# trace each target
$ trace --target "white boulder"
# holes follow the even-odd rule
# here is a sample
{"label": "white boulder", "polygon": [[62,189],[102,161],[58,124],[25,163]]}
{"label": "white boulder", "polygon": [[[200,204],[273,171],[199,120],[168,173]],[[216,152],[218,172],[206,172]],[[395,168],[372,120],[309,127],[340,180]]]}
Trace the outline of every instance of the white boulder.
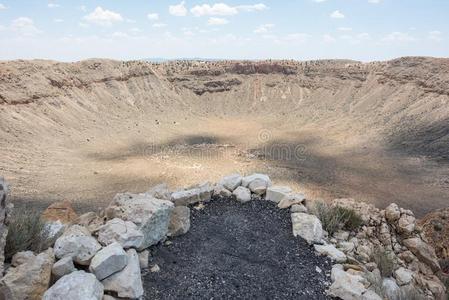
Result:
{"label": "white boulder", "polygon": [[298,205],[303,203],[305,199],[305,195],[300,193],[292,193],[294,194],[290,194],[283,198],[278,204],[278,208],[283,209],[285,209],[290,207],[293,205]]}
{"label": "white boulder", "polygon": [[281,202],[284,198],[292,192],[291,188],[290,188],[286,186],[270,186],[272,187],[268,187],[266,193],[266,200],[272,201],[277,203]]}
{"label": "white boulder", "polygon": [[352,274],[345,272],[338,264],[332,268],[331,276],[332,282],[333,282],[328,291],[328,294],[333,297],[340,298],[344,300],[357,300],[362,299],[362,295],[367,291],[363,283],[363,279],[361,276]]}
{"label": "white boulder", "polygon": [[293,232],[294,237],[299,236],[304,239],[310,244],[322,242],[321,241],[323,237],[323,232],[322,225],[320,221],[316,216],[303,213],[291,213]]}
{"label": "white boulder", "polygon": [[221,185],[228,190],[232,192],[233,191],[239,186],[242,184],[242,176],[238,174],[232,174],[222,178],[219,183],[219,185]]}
{"label": "white boulder", "polygon": [[89,265],[91,258],[101,249],[101,245],[98,243],[96,239],[92,237],[89,231],[84,227],[77,225],[73,225],[66,230],[56,241],[54,247],[55,254],[58,259],[64,257],[68,256],[72,257],[75,262],[81,265]]}
{"label": "white boulder", "polygon": [[42,299],[47,300],[102,300],[103,295],[104,293],[102,285],[93,274],[87,273],[83,271],[76,271],[64,276],[57,281],[51,288],[46,291]]}
{"label": "white boulder", "polygon": [[56,262],[55,263],[52,268],[52,273],[55,278],[58,279],[75,271],[76,271],[76,269],[74,265],[72,257],[68,256],[61,259]]}
{"label": "white boulder", "polygon": [[394,271],[394,276],[398,285],[406,285],[410,283],[412,281],[413,277],[413,272],[403,267],[401,267]]}
{"label": "white boulder", "polygon": [[187,233],[190,228],[190,208],[186,206],[179,206],[175,207],[171,215],[170,222],[167,235],[172,237],[182,235],[186,233]]}
{"label": "white boulder", "polygon": [[136,194],[126,193],[124,194],[117,194],[112,202],[106,210],[106,214],[109,219],[118,218],[135,223],[144,236],[143,242],[138,249],[142,250],[161,241],[167,235],[171,212],[174,207],[173,203],[169,201],[156,199],[146,194]]}
{"label": "white boulder", "polygon": [[143,296],[143,289],[141,277],[139,258],[137,253],[135,249],[129,249],[127,252],[128,261],[126,267],[122,270],[108,277],[102,281],[104,286],[104,290],[116,293],[118,297],[123,298],[128,298],[137,299]]}
{"label": "white boulder", "polygon": [[111,244],[99,251],[97,253],[92,259],[89,269],[96,276],[98,280],[102,280],[107,277],[123,269],[127,264],[127,254],[119,243],[116,242]]}
{"label": "white boulder", "polygon": [[108,245],[117,242],[125,249],[130,248],[138,248],[141,246],[144,239],[144,235],[139,229],[136,224],[130,221],[125,221],[119,218],[115,218],[110,220],[104,225],[99,228],[98,233],[98,241],[104,245]]}
{"label": "white boulder", "polygon": [[242,203],[243,203],[247,202],[251,200],[251,192],[249,189],[242,186],[238,186],[233,192],[233,194],[236,198],[236,200]]}
{"label": "white boulder", "polygon": [[204,183],[194,187],[173,192],[171,195],[171,201],[177,206],[186,206],[190,204],[194,204],[200,202],[206,202],[210,201],[212,195],[215,188],[208,182]]}
{"label": "white boulder", "polygon": [[316,244],[315,246],[314,244],[315,251],[319,253],[320,255],[324,255],[329,257],[334,261],[338,263],[341,263],[346,262],[347,258],[345,254],[341,251],[337,249],[334,245],[330,244],[324,245],[320,245]]}
{"label": "white boulder", "polygon": [[268,187],[272,185],[271,181],[268,175],[256,173],[253,174],[248,176],[243,177],[242,180],[242,186],[245,187],[249,187],[252,182],[257,180],[261,181],[265,183],[266,187]]}

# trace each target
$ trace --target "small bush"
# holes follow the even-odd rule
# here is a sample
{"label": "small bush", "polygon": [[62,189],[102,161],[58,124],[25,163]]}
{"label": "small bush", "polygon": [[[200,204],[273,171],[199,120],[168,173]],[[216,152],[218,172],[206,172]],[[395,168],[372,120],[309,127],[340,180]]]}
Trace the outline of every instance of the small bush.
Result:
{"label": "small bush", "polygon": [[36,252],[40,252],[44,249],[48,235],[44,227],[45,223],[41,221],[39,212],[33,209],[21,208],[13,209],[13,213],[9,220],[8,231],[5,248],[5,258],[9,261],[16,252],[30,250]]}
{"label": "small bush", "polygon": [[391,277],[393,273],[394,269],[394,261],[391,252],[379,247],[379,248],[375,249],[374,254],[374,260],[378,267],[383,278],[384,277]]}
{"label": "small bush", "polygon": [[361,226],[363,222],[356,212],[350,209],[338,206],[329,206],[328,204],[321,202],[317,202],[315,206],[316,215],[320,220],[322,224],[324,229],[332,236],[337,230],[343,229],[351,231],[355,230]]}

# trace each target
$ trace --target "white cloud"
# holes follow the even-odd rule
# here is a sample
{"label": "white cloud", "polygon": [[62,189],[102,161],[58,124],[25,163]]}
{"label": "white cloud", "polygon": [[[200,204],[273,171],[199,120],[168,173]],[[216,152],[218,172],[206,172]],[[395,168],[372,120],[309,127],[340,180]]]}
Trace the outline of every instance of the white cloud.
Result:
{"label": "white cloud", "polygon": [[90,26],[88,24],[81,22],[77,25],[79,25],[79,27],[83,28],[87,28]]}
{"label": "white cloud", "polygon": [[442,36],[442,32],[436,30],[434,31],[430,31],[428,37],[431,40],[439,42],[443,40]]}
{"label": "white cloud", "polygon": [[7,8],[4,4],[0,3],[0,10],[6,10]]}
{"label": "white cloud", "polygon": [[324,34],[326,35],[323,35],[323,42],[326,43],[333,43],[337,40],[334,37],[328,34]]}
{"label": "white cloud", "polygon": [[123,32],[118,31],[113,33],[112,32],[112,37],[115,38],[128,38],[129,36],[129,35]]}
{"label": "white cloud", "polygon": [[185,1],[182,1],[182,2],[176,5],[170,5],[169,8],[169,12],[171,15],[178,16],[186,16],[188,11],[187,12],[187,8],[185,6]]}
{"label": "white cloud", "polygon": [[338,10],[335,11],[330,14],[330,16],[331,18],[335,18],[340,19],[345,18],[345,15]]}
{"label": "white cloud", "polygon": [[34,22],[31,18],[25,17],[20,17],[12,21],[11,26],[11,30],[12,30],[24,36],[33,36],[42,32],[35,26]]}
{"label": "white cloud", "polygon": [[242,11],[249,12],[260,11],[268,9],[266,5],[261,3],[253,5],[247,5],[231,6],[224,3],[217,3],[212,5],[207,4],[199,5],[194,6],[191,10],[191,13],[197,17],[202,16],[209,16],[213,15],[220,16],[226,16],[235,15]]}
{"label": "white cloud", "polygon": [[275,25],[273,24],[263,24],[259,26],[254,30],[254,33],[261,34],[265,34],[269,32],[273,29]]}
{"label": "white cloud", "polygon": [[64,20],[59,18],[52,20],[56,23],[60,23],[64,22]]}
{"label": "white cloud", "polygon": [[213,25],[211,26],[220,25],[225,25],[229,23],[229,21],[228,20],[224,18],[210,17],[208,20],[208,25]]}
{"label": "white cloud", "polygon": [[407,33],[399,32],[393,32],[389,34],[382,39],[383,41],[394,42],[411,42],[416,41],[416,38]]}
{"label": "white cloud", "polygon": [[60,5],[55,3],[48,3],[48,8],[56,8],[60,7]]}
{"label": "white cloud", "polygon": [[156,23],[152,25],[154,28],[160,28],[168,26],[164,23]]}
{"label": "white cloud", "polygon": [[159,15],[156,13],[149,13],[147,16],[148,19],[154,21],[159,19]]}
{"label": "white cloud", "polygon": [[119,13],[108,10],[101,7],[97,7],[93,12],[85,16],[84,19],[88,22],[98,25],[103,26],[110,26],[114,23],[123,21],[123,18]]}
{"label": "white cloud", "polygon": [[357,39],[362,40],[370,40],[371,38],[370,34],[365,32],[363,33],[357,34]]}

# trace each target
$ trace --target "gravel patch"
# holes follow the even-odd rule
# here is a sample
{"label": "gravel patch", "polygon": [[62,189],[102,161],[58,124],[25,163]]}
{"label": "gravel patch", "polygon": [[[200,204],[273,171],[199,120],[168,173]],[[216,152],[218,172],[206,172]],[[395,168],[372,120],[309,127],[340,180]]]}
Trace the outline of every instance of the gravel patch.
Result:
{"label": "gravel patch", "polygon": [[168,243],[161,244],[152,248],[152,258],[150,258],[150,266],[159,265],[159,272],[149,272],[144,277],[144,286],[146,299],[297,299],[329,299],[325,295],[325,290],[330,281],[329,275],[332,264],[326,258],[316,256],[313,249],[302,239],[293,237],[289,210],[279,210],[273,202],[257,200],[241,204],[232,199],[214,199],[201,210],[192,209],[190,230],[187,234],[173,239]]}

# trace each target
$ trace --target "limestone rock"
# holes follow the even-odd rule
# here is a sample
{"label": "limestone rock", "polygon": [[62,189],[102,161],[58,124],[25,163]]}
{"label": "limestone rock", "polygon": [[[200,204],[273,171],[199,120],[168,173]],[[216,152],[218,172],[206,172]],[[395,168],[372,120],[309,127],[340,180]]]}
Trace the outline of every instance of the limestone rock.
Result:
{"label": "limestone rock", "polygon": [[54,250],[55,250],[55,254],[58,259],[67,256],[73,257],[73,260],[79,264],[84,265],[89,265],[91,258],[101,249],[101,245],[97,241],[96,239],[92,237],[89,231],[84,227],[77,225],[73,225],[66,230],[61,237],[56,240]]}
{"label": "limestone rock", "polygon": [[190,208],[186,206],[178,206],[176,207],[175,207],[171,215],[169,227],[167,236],[173,236],[171,237],[182,235],[186,233],[187,233],[190,228]]}
{"label": "limestone rock", "polygon": [[290,211],[293,213],[298,212],[303,213],[307,213],[308,211],[308,210],[304,205],[300,204],[294,204],[293,206],[292,204]]}
{"label": "limestone rock", "polygon": [[325,255],[329,257],[334,261],[338,263],[342,263],[346,261],[347,259],[346,255],[341,251],[335,248],[336,247],[331,244],[323,245],[316,245],[318,244],[314,245],[315,251],[316,251],[321,255]]}
{"label": "limestone rock", "polygon": [[35,258],[35,254],[31,251],[24,251],[14,254],[14,256],[12,258],[11,265],[12,267],[16,267],[24,263],[30,259],[31,259]]}
{"label": "limestone rock", "polygon": [[148,250],[144,250],[144,251],[138,253],[140,268],[143,269],[147,269],[149,266],[149,258],[150,252]]}
{"label": "limestone rock", "polygon": [[391,203],[385,210],[385,217],[388,222],[393,224],[394,223],[400,218],[400,210],[397,204],[393,203]]}
{"label": "limestone rock", "polygon": [[405,267],[400,267],[399,269],[395,270],[394,275],[396,279],[398,285],[404,285],[408,284],[412,281],[413,277],[413,272],[409,270],[404,268]]}
{"label": "limestone rock", "polygon": [[414,255],[418,257],[418,259],[425,263],[435,272],[441,269],[437,258],[434,249],[432,248],[418,237],[414,238],[410,238],[403,241],[403,243]]}
{"label": "limestone rock", "polygon": [[98,230],[98,241],[103,245],[108,245],[117,242],[125,249],[130,248],[138,248],[142,245],[144,238],[144,234],[138,229],[137,225],[130,221],[125,221],[119,218],[115,218],[108,221],[105,225],[101,226]]}
{"label": "limestone rock", "polygon": [[252,182],[257,180],[263,182],[266,187],[270,187],[272,184],[270,179],[268,175],[256,173],[253,174],[242,178],[242,186],[245,187],[249,187]]}
{"label": "limestone rock", "polygon": [[147,193],[148,194],[153,197],[159,199],[166,200],[170,200],[171,194],[167,184],[165,183],[161,183],[163,184],[159,184],[151,188]]}
{"label": "limestone rock", "polygon": [[239,186],[242,184],[242,176],[238,174],[232,174],[222,178],[219,183],[221,185],[228,190],[232,192]]}
{"label": "limestone rock", "polygon": [[97,252],[97,253],[92,259],[89,269],[100,281],[109,276],[121,270],[126,266],[127,262],[127,256],[125,252],[120,244],[115,242],[106,247]]}
{"label": "limestone rock", "polygon": [[403,214],[400,218],[398,222],[398,227],[399,233],[406,235],[411,235],[415,229],[416,221],[415,217],[410,215]]}
{"label": "limestone rock", "polygon": [[58,279],[64,276],[76,271],[76,269],[74,265],[72,257],[68,256],[64,257],[56,262],[53,266],[52,269],[52,273],[55,278]]}
{"label": "limestone rock", "polygon": [[143,295],[143,288],[141,278],[139,258],[135,249],[129,249],[127,252],[128,262],[125,268],[119,272],[116,273],[103,280],[104,290],[117,293],[118,297],[124,298],[128,298],[137,299]]}
{"label": "limestone rock", "polygon": [[76,271],[64,276],[57,281],[51,288],[46,291],[42,300],[102,300],[103,295],[104,293],[102,284],[98,281],[94,275],[83,271]]}
{"label": "limestone rock", "polygon": [[40,300],[45,292],[48,288],[50,282],[51,270],[54,260],[54,256],[53,249],[49,248],[47,251],[41,253],[33,258],[28,259],[27,261],[14,268],[10,268],[5,276],[0,281],[0,299],[21,299]]}
{"label": "limestone rock", "polygon": [[255,179],[249,183],[248,187],[251,191],[252,192],[260,196],[264,194],[265,194],[268,185],[266,181],[262,179]]}
{"label": "limestone rock", "polygon": [[251,192],[249,189],[242,186],[238,186],[233,192],[233,194],[236,198],[236,200],[242,203],[243,203],[247,202],[251,200]]}
{"label": "limestone rock", "polygon": [[299,236],[306,240],[309,244],[322,242],[323,235],[323,231],[322,226],[320,220],[316,216],[303,213],[291,213],[293,232],[294,237]]}
{"label": "limestone rock", "polygon": [[388,299],[396,299],[400,294],[400,289],[396,282],[393,278],[384,278],[382,282],[382,288],[384,296]]}
{"label": "limestone rock", "polygon": [[194,204],[200,202],[205,202],[210,201],[214,188],[210,183],[206,182],[190,189],[180,190],[172,193],[170,198],[173,203],[177,206],[186,206],[190,204]]}
{"label": "limestone rock", "polygon": [[283,198],[278,204],[278,208],[283,209],[285,209],[291,207],[292,205],[296,205],[301,204],[304,202],[305,198],[304,194],[296,193],[292,194],[290,194]]}
{"label": "limestone rock", "polygon": [[213,194],[222,197],[230,197],[232,196],[232,192],[231,191],[227,189],[223,186],[219,184],[218,184],[214,187],[214,190]]}
{"label": "limestone rock", "polygon": [[266,200],[272,201],[277,203],[281,202],[284,198],[292,192],[291,188],[284,186],[270,186],[272,187],[268,187],[266,193]]}
{"label": "limestone rock", "polygon": [[362,299],[362,295],[367,291],[363,283],[363,278],[358,275],[353,275],[343,270],[337,266],[332,267],[331,278],[333,282],[328,291],[329,296],[340,298],[344,300],[357,300]]}
{"label": "limestone rock", "polygon": [[91,233],[96,232],[103,224],[103,220],[96,213],[92,212],[88,212],[78,217],[74,222],[74,223],[82,226],[87,228]]}
{"label": "limestone rock", "polygon": [[105,211],[109,219],[118,218],[135,223],[144,236],[143,242],[138,249],[141,250],[157,243],[165,237],[168,231],[171,213],[174,207],[173,203],[169,201],[157,199],[145,194],[136,194],[127,193],[123,194],[117,194],[112,202]]}

